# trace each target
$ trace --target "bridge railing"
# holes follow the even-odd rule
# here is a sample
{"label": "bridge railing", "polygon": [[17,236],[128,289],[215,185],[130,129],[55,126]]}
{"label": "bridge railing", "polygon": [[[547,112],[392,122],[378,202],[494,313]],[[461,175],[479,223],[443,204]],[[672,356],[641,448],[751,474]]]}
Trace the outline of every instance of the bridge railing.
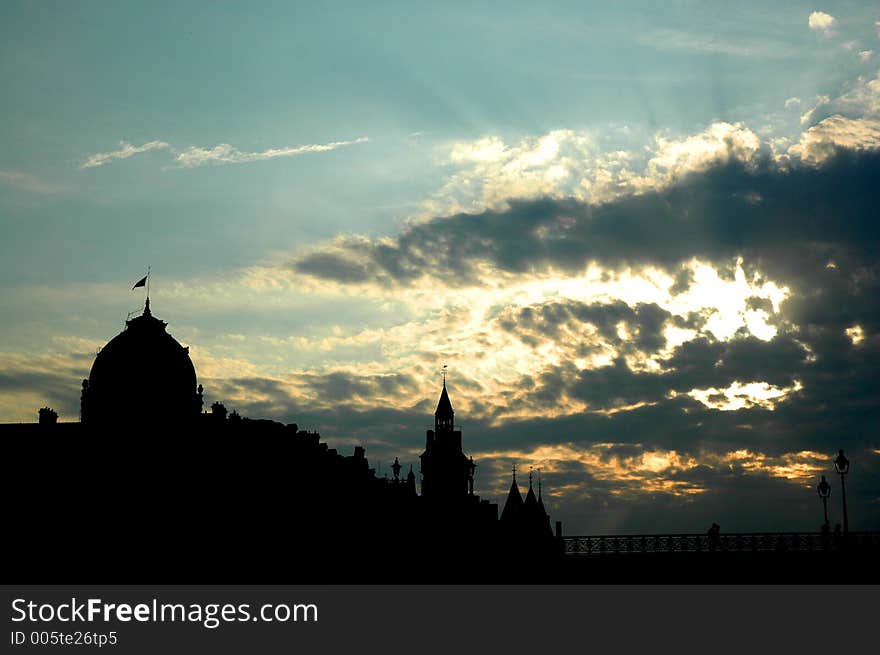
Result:
{"label": "bridge railing", "polygon": [[815,532],[778,532],[774,533],[726,533],[712,537],[706,533],[672,534],[562,536],[564,554],[575,556],[646,553],[730,552],[804,552],[864,549],[880,550],[880,532],[851,532],[846,535],[826,534]]}

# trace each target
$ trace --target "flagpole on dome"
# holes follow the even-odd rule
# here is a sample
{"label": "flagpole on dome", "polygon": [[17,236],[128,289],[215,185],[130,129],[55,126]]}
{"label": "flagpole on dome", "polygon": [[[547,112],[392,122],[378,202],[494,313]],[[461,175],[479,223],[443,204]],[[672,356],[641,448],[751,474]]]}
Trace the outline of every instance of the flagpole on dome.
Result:
{"label": "flagpole on dome", "polygon": [[148,274],[139,280],[133,285],[132,290],[139,287],[146,287],[146,300],[145,305],[144,314],[148,316],[150,315],[149,300],[149,288],[150,280],[151,268],[152,267],[148,266]]}

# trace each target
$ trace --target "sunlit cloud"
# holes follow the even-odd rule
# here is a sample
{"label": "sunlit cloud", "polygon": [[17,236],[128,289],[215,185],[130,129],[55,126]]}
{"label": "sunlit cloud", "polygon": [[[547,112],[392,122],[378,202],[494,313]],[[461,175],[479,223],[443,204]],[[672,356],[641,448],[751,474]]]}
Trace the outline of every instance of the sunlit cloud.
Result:
{"label": "sunlit cloud", "polygon": [[797,155],[804,162],[815,165],[820,164],[835,154],[842,148],[858,151],[880,149],[880,120],[868,118],[851,119],[836,115],[825,119],[802,133],[800,141],[789,149],[789,153]]}
{"label": "sunlit cloud", "polygon": [[747,449],[741,449],[719,456],[711,456],[707,459],[716,465],[727,466],[732,469],[740,468],[749,473],[761,473],[776,477],[807,484],[814,481],[819,473],[828,469],[830,457],[826,454],[813,451],[802,451],[772,456]]}
{"label": "sunlit cloud", "polygon": [[859,325],[855,325],[846,329],[845,333],[851,341],[853,345],[858,345],[864,341],[865,336],[863,328]]}
{"label": "sunlit cloud", "polygon": [[769,323],[770,316],[765,310],[749,309],[749,299],[756,298],[769,300],[774,313],[780,312],[780,304],[791,294],[789,289],[769,280],[762,280],[756,271],[749,280],[744,270],[742,259],[738,259],[733,270],[733,279],[721,276],[717,268],[693,259],[688,265],[694,279],[686,291],[670,298],[666,308],[679,315],[711,309],[711,314],[706,323],[705,330],[722,340],[728,339],[745,327],[750,333],[765,341],[771,339],[777,332],[777,328]]}
{"label": "sunlit cloud", "polygon": [[815,113],[821,108],[828,105],[831,101],[830,95],[822,95],[816,97],[813,106],[803,114],[800,119],[801,125],[806,125],[811,121]]}
{"label": "sunlit cloud", "polygon": [[[582,478],[590,483],[545,486],[545,494],[559,500],[569,495],[588,494],[591,484],[615,495],[632,497],[647,494],[667,494],[684,498],[708,491],[706,471],[713,476],[735,473],[740,475],[773,478],[801,484],[811,484],[820,472],[828,468],[829,457],[825,454],[807,450],[772,455],[749,449],[721,452],[703,452],[691,455],[674,450],[645,447],[639,443],[608,443],[602,442],[587,445],[572,443],[539,446],[523,450],[475,451],[479,460],[518,465],[520,471],[538,471],[552,480]],[[493,482],[489,493],[502,497],[506,490],[505,481]]]}
{"label": "sunlit cloud", "polygon": [[800,391],[803,387],[800,381],[796,380],[791,387],[779,387],[763,382],[756,382],[742,383],[735,380],[729,387],[722,389],[715,388],[699,389],[693,389],[687,394],[707,407],[723,411],[732,411],[757,407],[773,410],[791,394]]}
{"label": "sunlit cloud", "polygon": [[761,150],[761,141],[755,133],[740,123],[715,122],[699,133],[683,137],[674,137],[662,132],[655,134],[647,147],[611,148],[603,141],[613,130],[603,136],[585,131],[555,130],[541,136],[524,138],[515,143],[507,143],[495,136],[451,143],[442,161],[457,168],[442,187],[424,205],[423,215],[505,207],[510,200],[543,197],[570,197],[593,202],[603,202],[623,195],[661,189],[688,175],[728,161],[754,162]]}
{"label": "sunlit cloud", "polygon": [[731,161],[753,163],[761,148],[761,141],[755,133],[741,124],[721,123],[714,123],[701,133],[682,139],[668,139],[661,136],[657,138],[657,152],[648,162],[648,177],[669,183],[689,173],[700,171]]}
{"label": "sunlit cloud", "polygon": [[827,13],[820,11],[812,11],[808,18],[808,25],[811,30],[818,32],[824,35],[828,36],[833,34],[833,29],[837,22],[837,19],[833,16]]}
{"label": "sunlit cloud", "polygon": [[[706,490],[699,485],[683,480],[670,479],[675,475],[696,468],[699,463],[694,457],[682,454],[674,450],[647,449],[638,444],[598,443],[585,446],[572,443],[553,445],[543,445],[527,450],[493,451],[477,451],[475,455],[481,459],[502,460],[518,463],[521,470],[537,469],[543,474],[560,473],[575,464],[592,478],[617,485],[611,492],[622,494],[653,493],[660,492],[681,495],[700,493]],[[565,493],[564,489],[550,487],[549,494],[557,497]]]}

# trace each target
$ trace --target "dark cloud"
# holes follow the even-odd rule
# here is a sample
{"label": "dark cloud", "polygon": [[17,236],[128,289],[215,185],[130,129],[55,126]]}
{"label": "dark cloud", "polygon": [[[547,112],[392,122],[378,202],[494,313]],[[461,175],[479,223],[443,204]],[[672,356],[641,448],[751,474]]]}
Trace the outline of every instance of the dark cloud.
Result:
{"label": "dark cloud", "polygon": [[340,282],[357,282],[366,280],[369,275],[368,267],[338,254],[317,252],[310,254],[298,261],[296,267],[299,272],[317,277]]}
{"label": "dark cloud", "polygon": [[622,347],[623,341],[618,334],[618,324],[623,323],[635,336],[630,343],[641,351],[652,353],[661,349],[665,345],[664,326],[673,316],[654,303],[640,303],[632,307],[621,301],[589,304],[575,301],[557,302],[552,301],[536,305],[502,311],[496,319],[500,327],[514,334],[527,345],[534,346],[545,340],[558,340],[565,335],[584,331],[587,325],[594,327],[604,342]]}
{"label": "dark cloud", "polygon": [[[478,282],[480,265],[486,263],[508,273],[550,269],[580,273],[590,261],[614,268],[649,263],[674,270],[679,263],[694,256],[716,261],[743,254],[768,275],[799,278],[832,256],[859,262],[873,259],[880,229],[874,217],[880,189],[880,154],[840,152],[821,167],[800,166],[784,171],[768,160],[754,167],[734,162],[692,175],[667,189],[593,205],[570,200],[511,201],[508,209],[439,218],[408,226],[392,240],[379,243],[361,238],[351,239],[293,262],[292,267],[301,273],[334,279],[389,281],[404,283],[421,276],[430,276],[454,285]],[[687,284],[687,278],[676,280],[679,288]]]}
{"label": "dark cloud", "polygon": [[329,374],[319,375],[302,375],[298,377],[297,381],[309,386],[318,394],[322,402],[331,402],[335,403],[346,402],[353,403],[378,397],[392,397],[407,392],[415,386],[415,382],[410,376],[402,374],[376,375],[364,375],[356,376],[346,373],[334,372]]}

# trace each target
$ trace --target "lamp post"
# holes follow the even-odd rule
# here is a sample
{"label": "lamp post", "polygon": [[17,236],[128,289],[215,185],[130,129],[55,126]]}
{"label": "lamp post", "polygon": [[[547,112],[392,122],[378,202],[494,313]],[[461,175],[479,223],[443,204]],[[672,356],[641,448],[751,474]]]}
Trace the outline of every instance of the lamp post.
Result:
{"label": "lamp post", "polygon": [[849,471],[850,466],[850,462],[845,456],[842,448],[834,462],[835,471],[840,475],[842,492],[842,499],[844,526],[844,535],[848,534],[848,520],[845,489],[845,477]]}
{"label": "lamp post", "polygon": [[823,474],[820,482],[817,487],[817,491],[823,503],[823,510],[824,518],[823,531],[827,532],[829,528],[829,524],[827,510],[827,501],[831,493],[831,487]]}

